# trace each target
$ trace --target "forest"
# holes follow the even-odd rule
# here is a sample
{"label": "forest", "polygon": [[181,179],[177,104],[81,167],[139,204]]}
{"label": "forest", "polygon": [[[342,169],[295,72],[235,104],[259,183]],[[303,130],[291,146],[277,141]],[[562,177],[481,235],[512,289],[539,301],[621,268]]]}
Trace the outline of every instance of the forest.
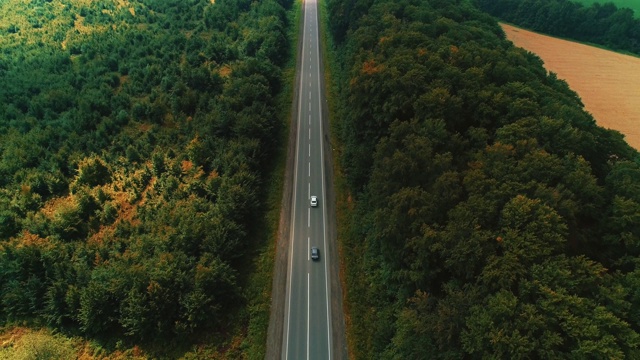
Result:
{"label": "forest", "polygon": [[572,0],[582,4],[586,6],[589,6],[595,3],[599,3],[601,4],[610,2],[614,4],[619,8],[627,8],[632,9],[635,13],[636,17],[640,17],[640,3],[634,0]]}
{"label": "forest", "polygon": [[511,45],[494,19],[465,0],[327,0],[327,10],[333,45],[333,74],[336,102],[333,126],[339,143],[341,170],[346,179],[345,213],[340,237],[345,266],[347,329],[352,359],[640,359],[640,156],[618,132],[599,127],[584,109],[578,95],[552,73],[546,72],[539,57]]}
{"label": "forest", "polygon": [[601,4],[597,2],[587,6],[579,2],[567,0],[474,0],[479,8],[504,21],[529,29],[546,34],[604,46],[611,49],[640,55],[640,18],[635,17],[634,10],[627,8],[618,8],[612,1]]}
{"label": "forest", "polygon": [[238,333],[246,335],[252,299],[243,287],[260,242],[265,240],[258,218],[264,217],[264,188],[284,126],[283,111],[276,98],[283,88],[282,68],[290,56],[289,17],[292,0],[143,0],[111,1],[48,0],[10,1],[0,4],[0,156],[0,325],[27,324],[100,341],[104,346],[150,344],[162,352],[179,345],[202,341],[205,335],[214,334],[219,345]]}

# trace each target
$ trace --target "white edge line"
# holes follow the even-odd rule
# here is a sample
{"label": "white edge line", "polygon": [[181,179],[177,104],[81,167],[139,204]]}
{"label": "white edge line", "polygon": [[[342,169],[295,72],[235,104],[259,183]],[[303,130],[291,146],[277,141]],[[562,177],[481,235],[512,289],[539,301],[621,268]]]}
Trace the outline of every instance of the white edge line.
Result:
{"label": "white edge line", "polygon": [[307,344],[306,348],[307,352],[307,360],[309,359],[309,352],[310,344],[309,340],[310,334],[309,336],[310,330],[309,332],[310,322],[310,274],[308,271],[307,284],[307,335]]}

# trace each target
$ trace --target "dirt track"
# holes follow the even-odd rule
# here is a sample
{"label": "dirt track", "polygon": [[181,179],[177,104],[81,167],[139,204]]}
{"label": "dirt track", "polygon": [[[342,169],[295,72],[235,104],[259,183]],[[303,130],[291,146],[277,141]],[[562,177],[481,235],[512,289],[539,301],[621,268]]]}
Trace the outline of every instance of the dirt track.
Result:
{"label": "dirt track", "polygon": [[596,120],[597,124],[603,127],[617,130],[624,134],[628,143],[636,149],[640,149],[640,58],[621,54],[578,43],[568,41],[539,34],[505,24],[501,24],[508,39],[516,45],[536,54],[544,61],[546,69],[557,74],[559,78],[566,80],[569,85],[581,98],[586,110],[592,114]]}

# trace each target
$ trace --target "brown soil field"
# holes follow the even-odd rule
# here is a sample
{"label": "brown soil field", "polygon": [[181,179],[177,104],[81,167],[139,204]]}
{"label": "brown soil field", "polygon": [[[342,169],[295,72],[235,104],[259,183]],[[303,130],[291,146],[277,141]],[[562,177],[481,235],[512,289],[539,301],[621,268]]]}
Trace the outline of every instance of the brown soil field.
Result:
{"label": "brown soil field", "polygon": [[539,34],[505,24],[501,24],[508,39],[516,45],[537,55],[544,61],[546,69],[557,74],[558,78],[564,79],[574,91],[578,93],[586,109],[596,120],[597,124],[603,127],[616,130],[624,134],[627,142],[636,149],[640,149],[640,58],[626,55],[578,43]]}

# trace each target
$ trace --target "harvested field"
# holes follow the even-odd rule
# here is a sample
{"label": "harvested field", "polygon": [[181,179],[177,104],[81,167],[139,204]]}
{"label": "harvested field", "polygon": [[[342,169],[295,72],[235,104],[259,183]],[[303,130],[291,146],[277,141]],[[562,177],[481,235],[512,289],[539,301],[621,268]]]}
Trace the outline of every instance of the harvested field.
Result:
{"label": "harvested field", "polygon": [[507,38],[517,46],[536,54],[544,61],[546,69],[557,74],[559,78],[564,79],[569,85],[581,98],[586,110],[594,116],[598,125],[620,131],[631,146],[640,150],[640,58],[621,54],[586,45],[539,34],[505,24],[501,24],[506,34]]}

